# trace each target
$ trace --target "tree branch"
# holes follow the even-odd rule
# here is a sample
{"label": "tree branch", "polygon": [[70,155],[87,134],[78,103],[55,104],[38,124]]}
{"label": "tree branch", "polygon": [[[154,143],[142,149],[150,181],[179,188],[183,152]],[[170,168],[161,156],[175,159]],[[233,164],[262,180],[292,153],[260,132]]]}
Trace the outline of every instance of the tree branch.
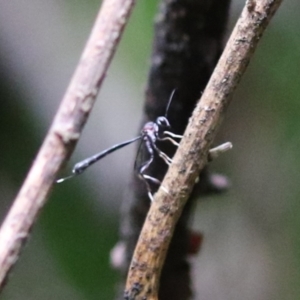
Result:
{"label": "tree branch", "polygon": [[[148,78],[144,111],[144,116],[141,127],[148,121],[153,121],[159,116],[164,114],[168,100],[175,87],[176,91],[168,112],[168,117],[174,133],[183,134],[196,103],[207,83],[223,50],[224,42],[224,35],[226,31],[230,0],[178,0],[174,1],[162,0],[159,8],[159,12],[156,18],[151,66]],[[194,203],[199,197],[209,193],[218,193],[226,190],[226,178],[221,184],[215,180],[218,176],[212,175],[207,168],[201,172],[201,179],[195,188],[177,224],[164,266],[161,278],[159,296],[160,300],[189,300],[192,293],[189,257],[193,251],[197,252],[196,248],[191,247],[195,237],[200,237],[191,232],[189,218]],[[150,203],[144,183],[133,173],[132,182],[122,202],[123,208],[120,227],[121,235],[120,240],[112,252],[113,264],[121,270],[122,274],[118,299],[122,299],[126,277],[131,259],[142,227],[149,209]],[[162,181],[168,166],[157,156],[146,173]],[[176,147],[170,143],[158,143],[159,148],[173,158]],[[153,184],[152,191],[156,191],[158,186]]]}
{"label": "tree branch", "polygon": [[125,300],[140,300],[144,299],[153,300],[157,299],[160,275],[176,223],[191,192],[197,177],[206,164],[209,149],[234,92],[267,25],[282,1],[278,0],[263,0],[259,1],[249,0],[246,4],[215,70],[191,118],[182,140],[171,165],[158,191],[152,204],[136,247],[129,271],[125,292]]}
{"label": "tree branch", "polygon": [[104,1],[91,34],[76,70],[51,127],[29,173],[0,230],[0,286],[2,287],[9,271],[18,259],[20,250],[24,245],[34,222],[45,203],[57,174],[63,163],[71,154],[94,103],[99,90],[106,74],[107,69],[115,51],[134,4],[136,0],[108,0]]}

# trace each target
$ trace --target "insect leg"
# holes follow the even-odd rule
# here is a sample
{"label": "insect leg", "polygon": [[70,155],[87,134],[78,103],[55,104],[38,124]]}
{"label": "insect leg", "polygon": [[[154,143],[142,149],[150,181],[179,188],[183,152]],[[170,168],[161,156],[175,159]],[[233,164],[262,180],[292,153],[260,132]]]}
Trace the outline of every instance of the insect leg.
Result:
{"label": "insect leg", "polygon": [[166,137],[158,139],[161,141],[166,141],[167,140],[171,142],[173,144],[178,147],[179,145],[179,143],[175,141],[175,140],[169,137]]}
{"label": "insect leg", "polygon": [[153,161],[154,159],[154,148],[158,154],[159,149],[155,146],[156,145],[150,141],[152,140],[148,138],[150,137],[146,137],[145,144],[147,150],[150,156],[150,158],[138,169],[138,173],[139,177],[143,180],[146,186],[150,200],[153,201],[153,196],[151,190],[151,188],[148,181],[150,181],[158,185],[162,184],[161,183],[159,180],[149,175],[145,174],[145,173]]}
{"label": "insect leg", "polygon": [[152,203],[153,201],[153,197],[150,187],[149,182],[148,184],[147,180],[151,181],[159,186],[162,183],[159,180],[146,174],[144,174],[143,173],[142,178],[144,181],[147,187],[148,192],[148,196],[150,199]]}
{"label": "insect leg", "polygon": [[175,138],[182,139],[183,135],[178,135],[168,131],[164,131],[163,134],[171,136],[173,138]]}
{"label": "insect leg", "polygon": [[154,158],[154,154],[152,148],[148,148],[148,145],[146,145],[147,147],[148,153],[149,151],[150,156],[149,160],[144,163],[138,170],[138,174],[140,179],[145,183],[147,189],[148,197],[150,198],[151,202],[153,201],[153,197],[151,192],[151,188],[147,180],[148,180],[150,176],[143,173],[148,169],[148,168],[151,164]]}
{"label": "insect leg", "polygon": [[152,181],[152,182],[157,184],[160,185],[161,183],[159,180],[146,174],[143,174],[144,179],[146,179]]}
{"label": "insect leg", "polygon": [[174,144],[174,145],[178,147],[179,145],[179,143],[173,139],[182,139],[183,136],[182,135],[178,135],[168,131],[164,131],[163,134],[168,136],[166,137],[159,138],[159,140],[167,140]]}
{"label": "insect leg", "polygon": [[167,165],[170,165],[172,163],[172,159],[166,154],[162,151],[154,144],[152,144],[153,147],[159,156],[165,161]]}

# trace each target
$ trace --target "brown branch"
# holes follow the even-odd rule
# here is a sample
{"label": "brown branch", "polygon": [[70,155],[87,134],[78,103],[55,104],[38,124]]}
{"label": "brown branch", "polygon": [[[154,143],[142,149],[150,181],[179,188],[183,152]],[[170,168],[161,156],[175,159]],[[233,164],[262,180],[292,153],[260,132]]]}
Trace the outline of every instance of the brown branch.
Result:
{"label": "brown branch", "polygon": [[130,300],[157,300],[160,275],[161,271],[175,226],[192,189],[199,172],[206,165],[208,151],[234,92],[267,25],[282,1],[278,0],[263,0],[257,1],[253,0],[247,2],[215,70],[206,88],[202,97],[194,111],[184,136],[174,157],[173,161],[152,204],[135,250],[128,276],[125,293],[125,299]]}
{"label": "brown branch", "polygon": [[115,51],[134,4],[136,0],[105,0],[102,5],[91,34],[76,70],[51,127],[30,171],[1,228],[0,235],[0,286],[2,287],[9,271],[18,259],[20,250],[24,245],[34,222],[45,203],[57,174],[63,163],[71,154],[94,103],[110,62]]}
{"label": "brown branch", "polygon": [[[183,134],[196,103],[205,88],[221,54],[224,46],[224,36],[227,26],[230,0],[178,0],[174,1],[162,0],[156,17],[151,67],[148,78],[144,116],[141,127],[148,121],[153,121],[159,116],[163,115],[170,95],[173,89],[177,89],[168,112],[168,117],[174,133]],[[190,263],[188,259],[191,254],[191,243],[194,233],[191,234],[189,217],[194,203],[199,197],[209,193],[218,193],[226,190],[226,184],[221,184],[215,180],[216,176],[212,175],[207,168],[201,172],[201,181],[195,188],[177,224],[162,272],[159,296],[160,300],[185,300],[190,299],[192,292],[191,284]],[[119,268],[122,274],[118,299],[123,299],[123,294],[127,272],[141,230],[150,206],[149,198],[144,184],[134,173],[132,183],[123,200],[123,209],[120,227],[121,237],[112,254],[114,266]],[[157,157],[152,163],[146,174],[162,180],[167,170],[166,164]],[[176,148],[171,143],[158,143],[159,148],[173,158]],[[158,189],[157,185],[152,185],[153,193]]]}

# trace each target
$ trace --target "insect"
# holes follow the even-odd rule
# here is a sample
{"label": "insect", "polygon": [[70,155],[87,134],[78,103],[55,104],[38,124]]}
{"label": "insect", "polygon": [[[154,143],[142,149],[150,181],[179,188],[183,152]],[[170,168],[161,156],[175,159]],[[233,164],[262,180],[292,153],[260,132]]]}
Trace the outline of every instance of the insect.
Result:
{"label": "insect", "polygon": [[139,140],[145,145],[145,148],[149,155],[149,157],[138,169],[135,161],[135,168],[137,171],[138,175],[145,183],[150,200],[153,201],[153,197],[148,180],[159,185],[162,183],[157,179],[145,173],[152,163],[155,157],[155,153],[164,160],[167,165],[171,164],[172,160],[169,156],[158,148],[156,144],[157,141],[164,141],[168,140],[176,146],[180,145],[175,139],[181,140],[182,136],[170,132],[171,127],[167,117],[168,110],[174,95],[175,91],[174,89],[169,99],[164,116],[160,116],[153,122],[147,122],[143,127],[139,136],[115,145],[105,150],[83,160],[75,164],[72,170],[72,175],[59,179],[55,182],[60,183],[84,172],[89,167],[109,154],[113,152]]}

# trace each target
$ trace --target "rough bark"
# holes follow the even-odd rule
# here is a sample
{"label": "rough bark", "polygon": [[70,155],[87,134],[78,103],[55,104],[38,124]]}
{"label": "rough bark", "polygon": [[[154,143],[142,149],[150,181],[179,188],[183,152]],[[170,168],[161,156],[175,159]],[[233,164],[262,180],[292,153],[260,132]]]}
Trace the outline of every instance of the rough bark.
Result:
{"label": "rough bark", "polygon": [[[206,87],[204,92],[193,113],[180,144],[166,175],[155,197],[148,213],[136,246],[129,270],[125,291],[125,300],[158,300],[159,286],[163,284],[160,280],[161,272],[174,231],[200,171],[204,168],[208,160],[208,153],[227,108],[232,98],[233,93],[246,69],[266,27],[279,6],[283,0],[265,0],[257,1],[253,0],[247,2],[235,27],[220,59]],[[171,285],[169,289],[175,289],[176,285]],[[171,297],[167,290],[166,295]]]}
{"label": "rough bark", "polygon": [[[172,127],[172,131],[179,135],[183,133],[196,103],[204,89],[223,49],[223,41],[226,28],[230,1],[206,0],[193,0],[189,1],[162,1],[156,21],[151,65],[146,92],[146,99],[144,113],[144,119],[141,125],[150,120],[152,121],[164,114],[172,90],[177,89],[168,112],[168,118]],[[188,226],[189,215],[192,204],[192,196],[177,225],[168,254],[162,274],[159,295],[159,300],[174,299],[189,299],[192,293],[190,279],[190,267],[187,261],[189,246],[190,232]],[[150,205],[144,184],[134,175],[130,189],[124,200],[124,209],[121,226],[121,243],[125,243],[125,261],[122,267],[123,276],[126,275],[135,245]],[[223,190],[218,185],[214,185],[207,170],[202,173],[200,182],[194,194],[204,193]],[[161,159],[157,158],[148,173],[152,176],[162,180],[167,169],[166,164]],[[172,157],[176,149],[173,145],[165,142],[158,146]],[[123,299],[122,290],[118,299]],[[153,191],[158,187],[153,186]]]}

